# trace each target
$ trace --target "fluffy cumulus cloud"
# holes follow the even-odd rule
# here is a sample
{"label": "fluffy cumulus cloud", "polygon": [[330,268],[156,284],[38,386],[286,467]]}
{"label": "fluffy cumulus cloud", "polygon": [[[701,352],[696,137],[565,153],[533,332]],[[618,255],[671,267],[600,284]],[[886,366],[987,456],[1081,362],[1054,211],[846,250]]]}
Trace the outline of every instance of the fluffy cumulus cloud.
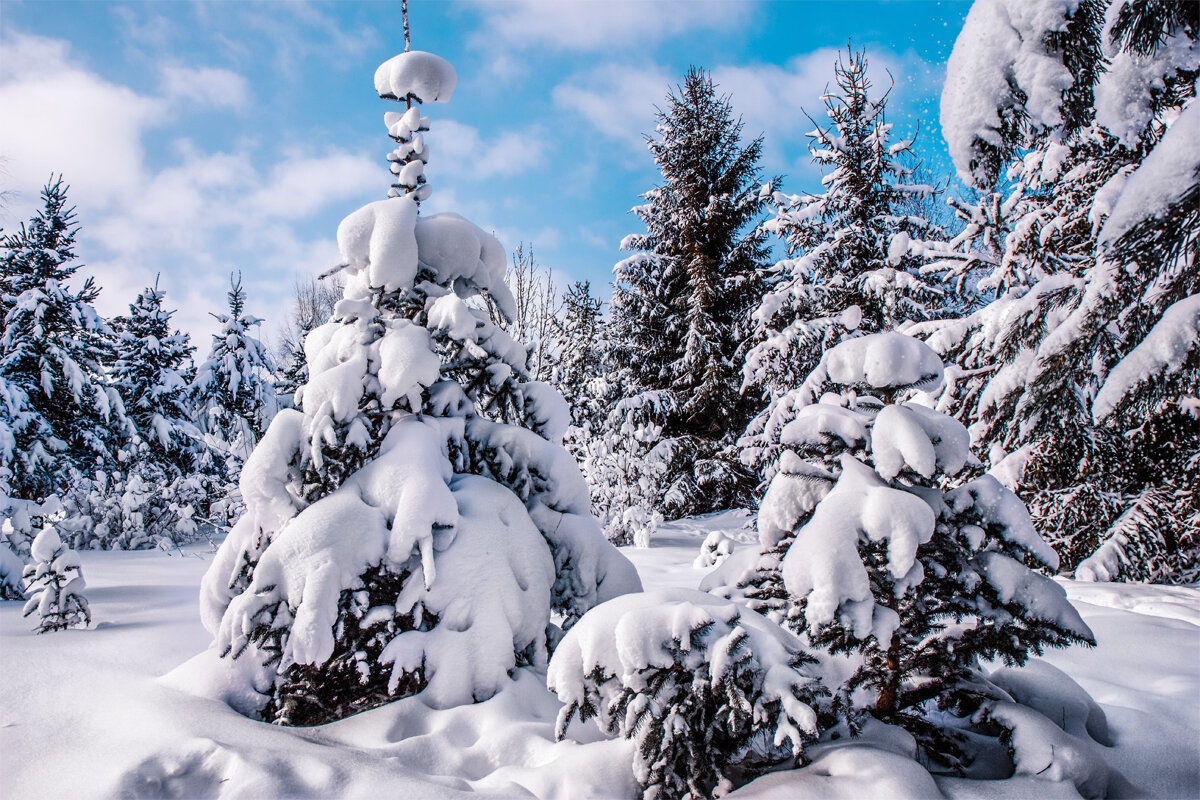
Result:
{"label": "fluffy cumulus cloud", "polygon": [[[104,79],[74,60],[65,42],[11,33],[0,44],[0,142],[6,186],[14,195],[1,224],[9,228],[36,210],[39,190],[51,172],[64,174],[85,230],[78,251],[103,289],[98,305],[104,314],[117,314],[160,272],[180,325],[193,333],[202,352],[208,349],[206,334],[215,325],[207,312],[222,309],[230,271],[244,271],[253,313],[277,321],[283,318],[293,277],[322,270],[337,262],[332,226],[308,224],[318,212],[349,205],[383,189],[388,179],[377,157],[335,149],[286,149],[258,159],[249,148],[212,152],[181,136],[171,139],[179,112],[207,108],[226,113],[244,108],[251,98],[247,81],[237,73],[221,68],[163,66],[157,93],[145,94]],[[172,143],[166,167],[148,161],[145,143],[151,138]]]}
{"label": "fluffy cumulus cloud", "polygon": [[[834,82],[833,66],[840,52],[832,48],[822,48],[793,57],[784,64],[729,64],[712,67],[711,75],[720,95],[729,96],[735,114],[743,118],[745,139],[764,134],[764,165],[768,171],[804,172],[812,169],[806,147],[808,131],[827,122],[822,97]],[[632,151],[645,152],[644,134],[653,133],[655,108],[664,106],[665,95],[683,79],[655,63],[638,67],[608,62],[569,77],[554,89],[553,96],[556,106],[580,116],[602,135],[625,143]],[[871,79],[877,96],[893,85],[891,75],[924,74],[926,65],[914,54],[899,55],[882,51],[869,53]],[[911,93],[907,85],[894,87],[893,101],[903,100],[902,93]],[[894,102],[891,117],[896,118]]]}
{"label": "fluffy cumulus cloud", "polygon": [[13,34],[0,41],[0,109],[0,149],[10,190],[16,193],[15,204],[20,205],[32,187],[32,200],[51,172],[63,172],[84,193],[73,196],[77,203],[86,197],[89,205],[107,206],[117,197],[127,194],[144,179],[141,134],[146,128],[164,119],[167,105],[159,98],[145,97],[87,71],[70,60],[67,44],[51,39]]}
{"label": "fluffy cumulus cloud", "polygon": [[668,87],[675,81],[664,68],[654,65],[637,67],[621,64],[603,64],[585,73],[574,75],[553,89],[553,100],[558,107],[579,115],[605,136],[624,143],[639,154],[645,151],[645,135],[653,133],[655,122],[655,106],[662,106]]}
{"label": "fluffy cumulus cloud", "polygon": [[227,69],[215,68],[197,68],[178,66],[165,66],[162,71],[162,91],[168,99],[184,101],[184,103],[222,108],[241,109],[248,105],[250,98],[249,84],[244,77]]}
{"label": "fluffy cumulus cloud", "polygon": [[463,177],[473,180],[512,176],[542,165],[546,143],[538,130],[511,131],[485,136],[475,127],[450,120],[438,120],[433,125],[433,130],[428,136],[433,160],[427,176],[431,182],[436,182],[439,175],[451,177]]}

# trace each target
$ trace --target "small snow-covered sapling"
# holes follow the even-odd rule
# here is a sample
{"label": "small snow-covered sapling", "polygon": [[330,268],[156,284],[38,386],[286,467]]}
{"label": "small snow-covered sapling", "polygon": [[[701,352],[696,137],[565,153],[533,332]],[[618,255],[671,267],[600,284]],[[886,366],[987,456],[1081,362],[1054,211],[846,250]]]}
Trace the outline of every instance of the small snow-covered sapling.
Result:
{"label": "small snow-covered sapling", "polygon": [[818,733],[816,699],[824,694],[799,639],[763,617],[731,602],[697,590],[676,589],[624,595],[594,608],[567,633],[549,664],[548,685],[565,704],[558,718],[557,737],[562,739],[576,714],[584,721],[594,717],[603,730],[635,741],[634,776],[642,787],[644,800],[709,797],[718,789],[729,790],[734,782],[786,762],[795,762]]}
{"label": "small snow-covered sapling", "polygon": [[47,525],[35,539],[31,549],[34,563],[26,567],[24,573],[28,598],[23,611],[23,617],[38,613],[37,633],[62,630],[75,626],[87,626],[91,620],[89,606],[82,592],[85,586],[78,554],[64,545],[53,526]]}

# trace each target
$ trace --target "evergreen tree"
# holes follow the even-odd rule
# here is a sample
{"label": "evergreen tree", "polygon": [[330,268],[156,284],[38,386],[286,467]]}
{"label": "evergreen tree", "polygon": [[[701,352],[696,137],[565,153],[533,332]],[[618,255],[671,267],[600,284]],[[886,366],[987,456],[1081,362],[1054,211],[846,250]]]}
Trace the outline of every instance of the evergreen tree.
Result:
{"label": "evergreen tree", "polygon": [[[997,14],[1006,3],[992,0],[974,6],[951,58],[943,105],[943,124],[959,171],[986,189],[993,212],[974,214],[998,258],[976,260],[991,272],[979,284],[995,292],[995,300],[962,321],[925,326],[921,333],[957,368],[938,404],[965,421],[999,473],[1027,498],[1037,523],[1055,542],[1070,569],[1103,542],[1139,537],[1130,552],[1171,554],[1167,560],[1133,567],[1127,575],[1194,573],[1198,499],[1194,487],[1200,436],[1191,402],[1198,382],[1194,349],[1173,350],[1165,359],[1150,354],[1165,341],[1193,341],[1189,306],[1200,289],[1196,271],[1198,178],[1192,142],[1196,131],[1195,79],[1200,67],[1197,25],[1162,3],[1086,2],[1060,20]],[[979,102],[981,92],[1002,78],[1011,87],[996,106]],[[1003,202],[994,183],[1007,158],[1017,153],[1008,171],[1014,182]],[[1148,515],[1137,510],[1162,497],[1171,497],[1166,515]],[[1049,27],[1041,31],[1020,27],[1038,19]],[[1012,45],[978,47],[983,39]]]}
{"label": "evergreen tree", "polygon": [[548,684],[564,703],[557,722],[557,738],[562,739],[576,713],[584,722],[594,716],[603,730],[635,741],[633,770],[647,800],[676,800],[714,796],[782,763],[796,763],[817,734],[817,699],[825,693],[799,640],[772,623],[734,604],[695,590],[677,589],[628,595],[608,602],[589,613],[563,640],[549,666]]}
{"label": "evergreen tree", "polygon": [[641,587],[632,565],[605,541],[589,511],[583,483],[560,442],[570,414],[551,386],[528,379],[527,350],[489,320],[484,304],[466,302],[482,294],[511,318],[516,306],[504,283],[504,251],[497,240],[457,214],[418,216],[418,203],[432,191],[424,177],[423,101],[448,101],[457,78],[452,66],[432,54],[412,50],[387,61],[375,74],[379,95],[405,103],[407,111],[384,116],[396,147],[389,156],[396,179],[389,197],[348,215],[337,231],[347,284],[334,318],[308,335],[309,379],[296,393],[296,408],[279,412],[247,461],[241,479],[248,511],[227,536],[203,581],[201,613],[223,656],[243,662],[214,664],[246,699],[241,711],[281,723],[315,725],[420,692],[433,708],[470,703],[492,697],[521,665],[545,665],[550,644],[558,638],[551,612],[567,627],[596,603]]}
{"label": "evergreen tree", "polygon": [[42,191],[43,209],[17,232],[1,239],[5,325],[0,340],[0,376],[9,388],[0,412],[13,440],[9,482],[13,497],[39,500],[64,489],[79,474],[88,475],[111,466],[132,433],[119,394],[109,385],[102,362],[111,354],[112,332],[91,305],[100,291],[90,276],[77,291],[67,285],[81,266],[75,260],[74,246],[78,228],[73,208],[67,206],[67,188],[60,178],[51,180]]}
{"label": "evergreen tree", "polygon": [[32,547],[33,563],[25,568],[28,598],[23,610],[23,616],[38,615],[37,633],[65,630],[74,626],[86,626],[91,620],[88,603],[82,592],[85,586],[78,554],[63,544],[53,526],[47,525],[34,540]]}
{"label": "evergreen tree", "polygon": [[554,376],[554,383],[570,406],[573,425],[582,429],[593,430],[599,427],[600,401],[589,385],[601,376],[606,333],[601,300],[591,295],[589,281],[575,281],[563,295],[561,310],[553,319],[553,333],[557,363]]}
{"label": "evergreen tree", "polygon": [[777,429],[791,418],[788,392],[795,389],[816,364],[825,348],[849,336],[895,328],[906,322],[928,319],[942,307],[943,287],[919,274],[920,262],[909,253],[910,239],[933,240],[941,234],[929,220],[912,213],[914,201],[933,197],[932,186],[913,183],[903,160],[911,155],[912,140],[893,143],[885,115],[888,93],[872,98],[866,53],[849,51],[835,63],[836,93],[825,94],[828,126],[817,125],[809,137],[812,159],[825,173],[823,193],[788,196],[775,192],[775,216],[763,226],[783,239],[789,256],[769,270],[769,288],[752,314],[758,343],[748,351],[743,368],[743,392],[757,388],[769,405],[751,422],[739,444],[743,463],[768,479],[770,466],[778,460]]}
{"label": "evergreen tree", "polygon": [[[665,436],[679,441],[680,458],[663,486],[642,501],[676,516],[722,507],[746,489],[745,477],[731,460],[720,468],[713,464],[732,435],[742,429],[750,414],[750,401],[738,394],[735,377],[741,350],[748,337],[746,316],[759,290],[758,272],[768,253],[764,234],[755,223],[767,196],[758,182],[762,138],[741,144],[742,122],[735,119],[728,98],[718,96],[711,78],[700,69],[690,69],[681,85],[667,95],[666,109],[658,113],[657,137],[647,140],[664,182],[644,195],[646,203],[633,209],[646,225],[647,232],[626,237],[621,248],[638,252],[616,265],[609,356],[622,398],[646,391],[669,391],[675,394],[677,411],[665,423]],[[715,493],[701,493],[702,473],[720,473],[727,486]]]}
{"label": "evergreen tree", "polygon": [[198,367],[190,389],[199,424],[215,443],[233,459],[231,469],[234,479],[241,463],[261,437],[277,410],[274,363],[261,341],[252,335],[251,329],[261,323],[260,319],[245,312],[246,297],[239,275],[231,278],[231,287],[228,293],[229,314],[211,314],[221,325],[221,330],[213,336],[212,347],[206,361]]}
{"label": "evergreen tree", "polygon": [[199,467],[201,432],[192,424],[187,394],[190,363],[194,351],[187,334],[172,329],[170,319],[174,312],[163,307],[164,292],[158,288],[156,279],[155,286],[144,289],[129,307],[129,315],[115,318],[114,327],[118,336],[117,358],[110,371],[111,379],[123,399],[126,412],[140,441],[147,447],[150,458],[165,469],[172,478],[192,473]]}
{"label": "evergreen tree", "polygon": [[917,392],[935,390],[943,379],[941,359],[921,341],[893,332],[850,339],[829,350],[799,390],[799,412],[784,430],[782,460],[762,502],[757,528],[764,553],[774,554],[783,540],[790,540],[772,576],[759,566],[722,593],[735,596],[768,577],[786,588],[784,621],[806,634],[812,646],[859,655],[856,670],[837,691],[835,706],[856,727],[863,713],[909,729],[932,754],[960,767],[970,763],[972,716],[994,696],[979,668],[993,658],[1019,665],[1045,648],[1094,642],[1091,633],[1058,585],[1026,565],[1058,568],[1056,553],[1036,532],[1022,503],[990,475],[964,481],[961,476],[971,459],[967,430],[953,418],[907,400]]}

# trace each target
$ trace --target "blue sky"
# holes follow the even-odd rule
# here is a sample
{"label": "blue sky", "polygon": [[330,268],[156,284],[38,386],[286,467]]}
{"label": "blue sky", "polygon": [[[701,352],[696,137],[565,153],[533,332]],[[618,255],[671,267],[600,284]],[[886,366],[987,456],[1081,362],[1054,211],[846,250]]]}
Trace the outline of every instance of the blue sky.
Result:
{"label": "blue sky", "polygon": [[[0,16],[0,187],[12,193],[0,223],[10,230],[36,206],[38,190],[51,171],[64,173],[83,226],[80,255],[104,288],[98,305],[103,314],[118,314],[158,272],[183,325],[204,354],[231,270],[243,271],[252,313],[268,319],[263,331],[270,339],[287,306],[292,282],[336,263],[335,230],[340,219],[363,203],[383,197],[390,181],[384,157],[390,148],[381,115],[395,105],[376,98],[372,80],[376,66],[403,48],[399,2],[4,2]],[[745,135],[765,134],[764,171],[785,176],[785,190],[815,189],[819,175],[808,161],[804,109],[818,119],[837,48],[866,46],[879,85],[895,82],[889,116],[901,134],[920,124],[919,153],[935,171],[948,172],[936,118],[943,68],[970,2],[798,2],[591,2],[410,0],[413,46],[445,57],[456,66],[460,80],[451,103],[430,105],[432,158],[426,173],[435,191],[424,212],[456,211],[498,235],[510,253],[520,241],[532,244],[539,263],[553,269],[561,282],[588,278],[606,293],[621,237],[640,229],[629,209],[658,178],[642,136],[653,129],[655,107],[691,64],[708,68],[745,122]]]}

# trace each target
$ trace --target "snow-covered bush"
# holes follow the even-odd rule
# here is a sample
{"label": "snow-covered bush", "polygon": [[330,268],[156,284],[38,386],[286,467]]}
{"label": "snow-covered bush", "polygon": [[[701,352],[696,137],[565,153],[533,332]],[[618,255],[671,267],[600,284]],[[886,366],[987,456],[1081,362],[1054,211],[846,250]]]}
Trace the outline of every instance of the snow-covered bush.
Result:
{"label": "snow-covered bush", "polygon": [[24,599],[24,594],[22,588],[23,574],[25,566],[24,561],[6,544],[0,542],[0,600],[11,600]]}
{"label": "snow-covered bush", "polygon": [[33,563],[25,567],[26,593],[28,598],[23,610],[24,617],[37,612],[38,623],[35,629],[38,633],[61,630],[76,626],[85,626],[90,623],[91,617],[87,601],[83,594],[85,586],[78,554],[63,543],[52,525],[46,525],[35,539],[32,546]]}
{"label": "snow-covered bush", "polygon": [[[942,365],[934,352],[922,342],[895,332],[854,338],[829,350],[798,392],[799,413],[780,433],[784,449],[779,470],[762,502],[757,525],[767,568],[760,562],[724,593],[737,596],[753,586],[773,599],[773,606],[814,645],[862,659],[852,676],[839,688],[836,704],[852,719],[864,712],[906,727],[936,754],[952,757],[956,749],[930,705],[968,715],[982,702],[975,685],[979,662],[997,658],[1016,665],[1044,648],[1094,642],[1091,633],[1058,585],[1029,566],[1057,569],[1059,558],[1035,530],[1021,501],[989,474],[965,481],[959,476],[972,460],[968,434],[959,421],[907,399],[920,390],[936,390],[942,379]],[[778,592],[781,577],[787,595]]]}
{"label": "snow-covered bush", "polygon": [[700,552],[693,564],[694,568],[704,569],[722,564],[734,551],[734,541],[722,530],[713,530],[706,537],[700,548]]}
{"label": "snow-covered bush", "polygon": [[647,800],[709,797],[718,789],[726,791],[770,767],[801,759],[804,746],[818,735],[816,701],[824,692],[798,639],[771,622],[728,601],[694,590],[677,589],[627,595],[597,606],[566,634],[550,662],[547,683],[565,705],[558,718],[557,735],[562,740],[576,714],[585,721],[594,717],[605,732],[636,741],[634,772]]}
{"label": "snow-covered bush", "polygon": [[77,477],[72,486],[64,495],[56,523],[62,537],[75,549],[143,549],[157,546],[161,542],[182,544],[194,539],[199,529],[200,509],[209,504],[212,479],[203,475],[181,475],[172,479],[154,459],[146,458],[129,464],[128,469],[97,473],[91,477]]}
{"label": "snow-covered bush", "polygon": [[502,313],[512,314],[513,300],[504,283],[504,250],[496,239],[455,213],[418,217],[418,201],[429,195],[421,100],[448,100],[457,77],[451,65],[432,54],[414,51],[395,56],[376,71],[378,94],[405,102],[409,109],[384,116],[396,148],[388,157],[396,179],[388,199],[369,204],[348,216],[337,229],[346,287],[330,321],[309,333],[305,341],[309,378],[296,392],[296,408],[279,412],[245,463],[240,484],[247,511],[225,539],[202,583],[201,611],[227,679],[239,711],[287,724],[321,724],[419,691],[430,706],[444,707],[486,700],[507,684],[514,667],[545,664],[555,632],[552,613],[568,628],[593,605],[641,587],[633,566],[608,543],[590,513],[586,484],[561,443],[570,412],[553,387],[527,379],[526,350],[489,319],[483,303],[465,302],[485,294]]}
{"label": "snow-covered bush", "polygon": [[663,418],[674,411],[674,398],[669,392],[646,392],[619,401],[609,415],[601,431],[585,442],[582,469],[589,486],[593,512],[601,521],[607,538],[616,545],[648,547],[655,531],[663,519],[656,502],[663,492],[668,466],[662,456],[669,444],[661,445]]}

